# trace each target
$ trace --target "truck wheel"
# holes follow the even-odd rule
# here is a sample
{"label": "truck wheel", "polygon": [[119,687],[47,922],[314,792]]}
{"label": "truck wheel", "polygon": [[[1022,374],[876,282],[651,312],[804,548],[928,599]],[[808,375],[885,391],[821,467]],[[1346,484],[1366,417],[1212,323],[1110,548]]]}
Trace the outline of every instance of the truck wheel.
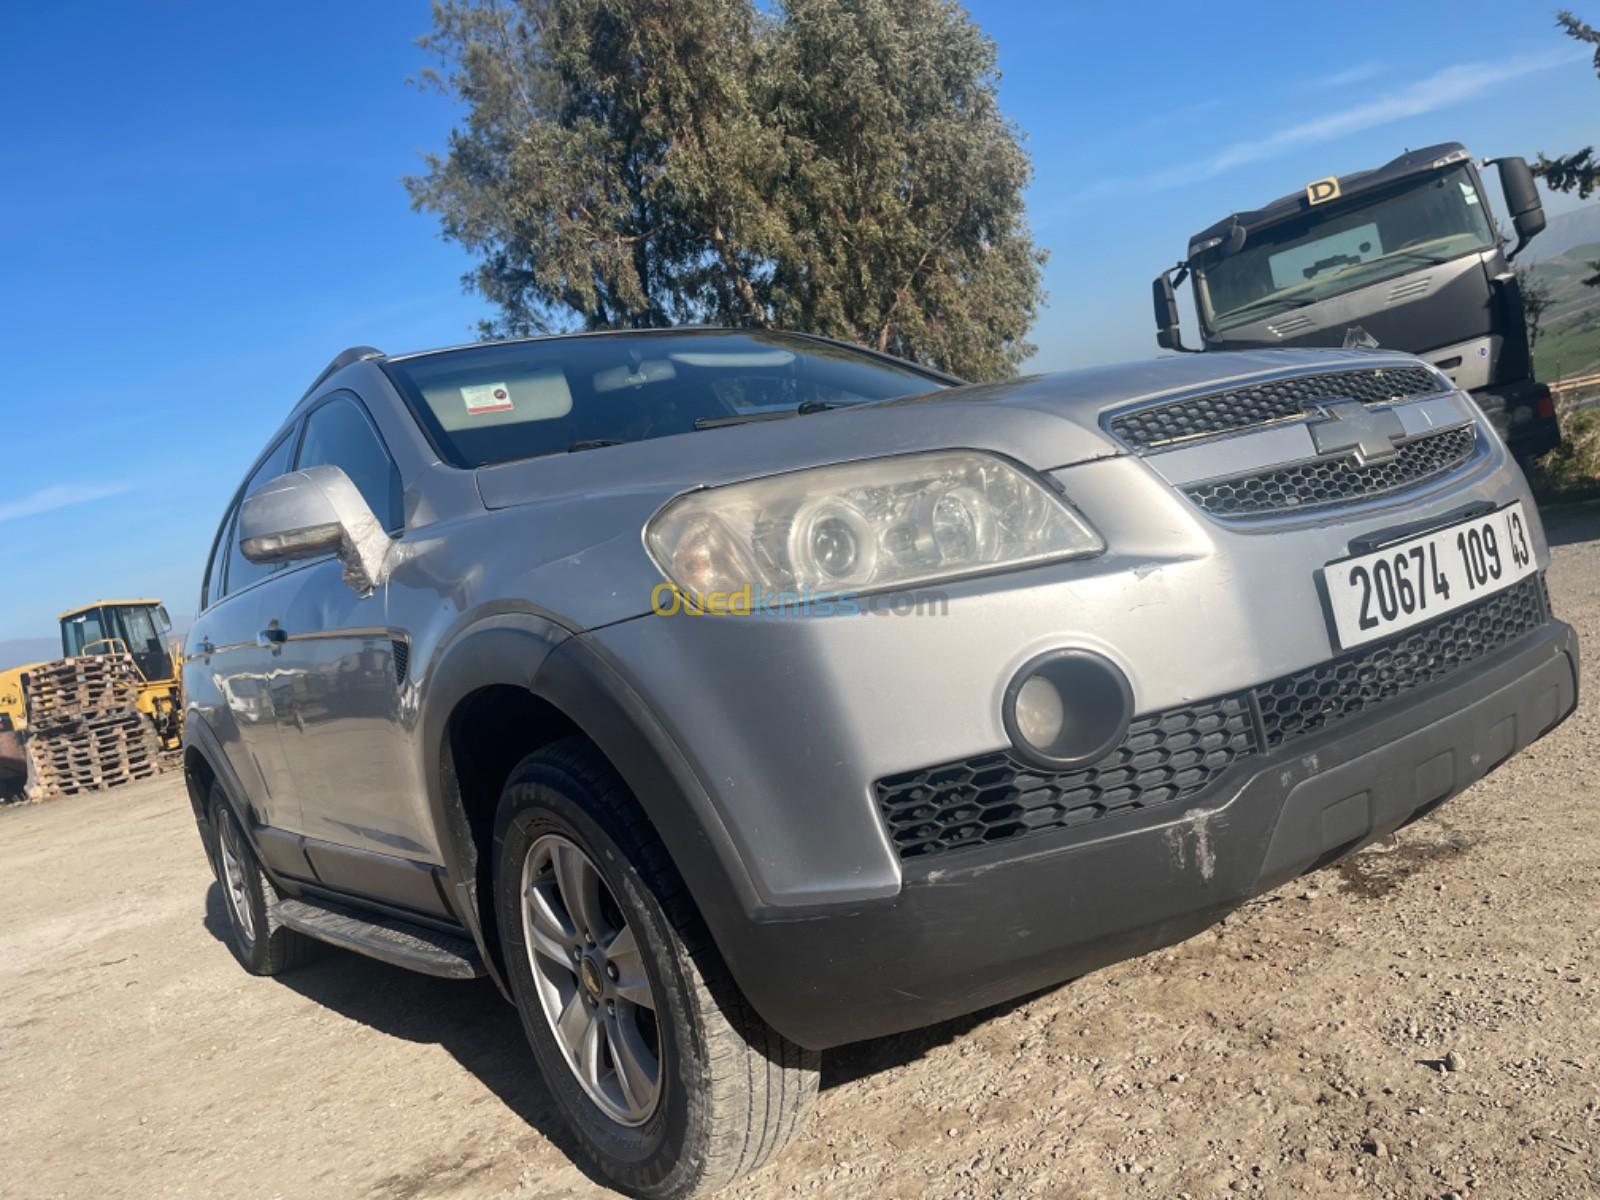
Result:
{"label": "truck wheel", "polygon": [[546,1082],[599,1172],[626,1192],[662,1200],[713,1189],[767,1162],[795,1136],[817,1093],[820,1056],[788,1041],[760,1020],[730,977],[663,846],[626,785],[587,739],[573,736],[526,757],[512,772],[499,803],[495,839],[495,899],[507,975],[524,1027]]}
{"label": "truck wheel", "polygon": [[228,945],[239,962],[254,975],[275,975],[300,962],[310,945],[303,936],[280,925],[271,914],[270,908],[278,896],[258,861],[219,785],[213,782],[210,792],[211,824],[215,834],[217,875],[229,924]]}

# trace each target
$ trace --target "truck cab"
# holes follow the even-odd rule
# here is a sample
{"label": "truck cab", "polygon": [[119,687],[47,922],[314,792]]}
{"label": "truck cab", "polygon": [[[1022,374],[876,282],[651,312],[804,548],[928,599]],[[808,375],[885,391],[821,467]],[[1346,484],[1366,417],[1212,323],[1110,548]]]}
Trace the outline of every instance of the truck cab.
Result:
{"label": "truck cab", "polygon": [[1510,261],[1546,223],[1531,173],[1520,157],[1495,162],[1518,240],[1506,250],[1476,163],[1459,143],[1446,143],[1403,154],[1381,168],[1318,180],[1257,210],[1233,213],[1191,237],[1185,259],[1156,278],[1153,287],[1158,343],[1166,349],[1189,350],[1181,341],[1175,288],[1190,279],[1204,351],[1317,346],[1377,346],[1414,353],[1437,366],[1476,400],[1523,464],[1560,444],[1559,428],[1549,388],[1534,381],[1520,289]]}
{"label": "truck cab", "polygon": [[60,614],[63,658],[124,651],[131,655],[145,679],[149,681],[172,680],[175,675],[173,657],[167,642],[172,626],[164,605],[156,599],[100,601]]}

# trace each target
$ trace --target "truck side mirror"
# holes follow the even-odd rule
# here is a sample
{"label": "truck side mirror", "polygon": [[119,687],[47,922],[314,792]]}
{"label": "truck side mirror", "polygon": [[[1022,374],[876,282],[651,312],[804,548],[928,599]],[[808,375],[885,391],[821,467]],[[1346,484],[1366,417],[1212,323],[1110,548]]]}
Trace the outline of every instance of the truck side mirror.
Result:
{"label": "truck side mirror", "polygon": [[281,563],[336,553],[344,567],[344,581],[363,597],[386,583],[394,542],[347,474],[335,465],[318,465],[273,478],[243,502],[238,521],[239,548],[244,557],[254,563]]}
{"label": "truck side mirror", "polygon": [[1180,316],[1174,287],[1168,274],[1164,271],[1152,281],[1152,293],[1155,321],[1157,329],[1156,338],[1159,346],[1164,349],[1180,351],[1186,350],[1181,341]]}
{"label": "truck side mirror", "polygon": [[1495,159],[1503,194],[1518,238],[1516,246],[1507,256],[1508,260],[1515,258],[1533,237],[1545,228],[1546,220],[1533,175],[1525,160],[1519,156]]}

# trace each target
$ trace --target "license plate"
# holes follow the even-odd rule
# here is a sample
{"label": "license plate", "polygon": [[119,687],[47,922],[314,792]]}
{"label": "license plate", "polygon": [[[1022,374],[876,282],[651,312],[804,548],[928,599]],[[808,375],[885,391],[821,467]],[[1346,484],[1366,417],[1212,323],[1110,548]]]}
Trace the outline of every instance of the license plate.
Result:
{"label": "license plate", "polygon": [[1521,501],[1504,508],[1367,553],[1328,563],[1322,571],[1335,641],[1340,649],[1350,649],[1427,622],[1508,587],[1536,570],[1532,542]]}

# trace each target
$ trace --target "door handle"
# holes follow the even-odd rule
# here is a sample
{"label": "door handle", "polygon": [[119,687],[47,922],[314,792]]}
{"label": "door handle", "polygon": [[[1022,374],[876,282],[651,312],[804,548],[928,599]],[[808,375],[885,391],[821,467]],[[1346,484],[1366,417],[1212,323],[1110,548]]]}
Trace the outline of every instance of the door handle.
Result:
{"label": "door handle", "polygon": [[287,632],[274,622],[257,634],[257,644],[261,647],[275,647],[280,646],[287,641]]}
{"label": "door handle", "polygon": [[215,647],[205,635],[201,635],[201,639],[197,644],[196,648],[202,657],[210,657],[215,651]]}

